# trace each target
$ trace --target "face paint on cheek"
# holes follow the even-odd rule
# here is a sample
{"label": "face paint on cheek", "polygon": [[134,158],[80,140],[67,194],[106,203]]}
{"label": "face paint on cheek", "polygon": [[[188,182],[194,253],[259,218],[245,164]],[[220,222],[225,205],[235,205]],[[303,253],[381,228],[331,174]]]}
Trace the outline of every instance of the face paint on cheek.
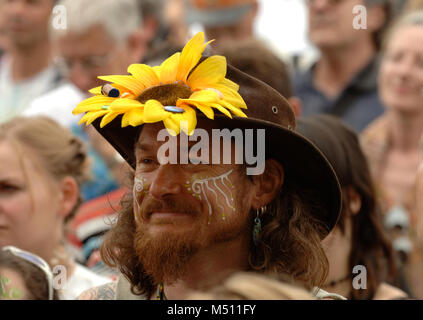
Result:
{"label": "face paint on cheek", "polygon": [[225,220],[226,219],[226,215],[224,206],[220,203],[219,195],[223,196],[226,204],[229,208],[235,211],[234,200],[233,196],[232,191],[234,187],[229,177],[233,170],[233,168],[227,172],[219,176],[215,177],[208,177],[206,178],[202,177],[198,178],[194,175],[191,181],[186,181],[185,187],[190,194],[200,200],[204,200],[207,204],[208,209],[209,213],[208,224],[210,224],[213,211],[211,205],[210,200],[207,194],[212,194],[215,199],[215,202],[219,211],[222,215],[222,219]]}
{"label": "face paint on cheek", "polygon": [[146,180],[147,179],[135,177],[134,180],[133,193],[133,197],[137,206],[138,211],[145,196],[148,192],[149,186]]}

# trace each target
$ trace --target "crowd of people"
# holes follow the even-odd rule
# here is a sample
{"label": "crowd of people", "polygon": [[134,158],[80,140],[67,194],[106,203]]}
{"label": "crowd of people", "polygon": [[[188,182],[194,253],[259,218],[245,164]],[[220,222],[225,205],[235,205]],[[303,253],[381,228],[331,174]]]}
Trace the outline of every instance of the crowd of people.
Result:
{"label": "crowd of people", "polygon": [[[366,300],[423,299],[423,0],[303,0],[308,18],[308,38],[320,54],[306,67],[255,34],[255,22],[264,0],[0,0],[0,299],[21,300],[127,299],[131,300],[162,299],[339,299]],[[295,24],[271,41],[284,42],[284,32],[296,32]],[[358,15],[365,9],[360,28],[356,27]],[[201,26],[203,31],[194,33],[192,26]],[[172,151],[177,153],[177,161],[172,163]],[[219,144],[229,135],[229,144]]]}

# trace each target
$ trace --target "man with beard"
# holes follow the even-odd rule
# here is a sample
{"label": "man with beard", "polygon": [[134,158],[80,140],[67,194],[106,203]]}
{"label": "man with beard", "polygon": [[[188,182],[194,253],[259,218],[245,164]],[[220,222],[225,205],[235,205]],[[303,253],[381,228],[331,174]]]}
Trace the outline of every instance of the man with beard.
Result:
{"label": "man with beard", "polygon": [[[328,263],[320,242],[332,229],[338,218],[340,206],[340,193],[338,181],[329,163],[314,145],[295,132],[295,116],[287,101],[273,88],[227,64],[223,56],[214,56],[204,59],[201,55],[206,46],[203,33],[197,33],[180,53],[175,54],[158,67],[136,64],[128,67],[129,76],[107,76],[101,78],[112,83],[90,90],[97,95],[80,103],[73,113],[86,113],[80,122],[92,123],[134,169],[133,190],[122,200],[122,207],[115,225],[107,234],[101,249],[103,259],[107,265],[118,267],[122,273],[117,283],[91,289],[81,295],[80,299],[182,299],[193,290],[205,290],[219,283],[226,276],[235,271],[253,271],[258,273],[283,275],[301,284],[308,289],[321,285],[326,278]],[[257,155],[252,162],[252,151]]]}

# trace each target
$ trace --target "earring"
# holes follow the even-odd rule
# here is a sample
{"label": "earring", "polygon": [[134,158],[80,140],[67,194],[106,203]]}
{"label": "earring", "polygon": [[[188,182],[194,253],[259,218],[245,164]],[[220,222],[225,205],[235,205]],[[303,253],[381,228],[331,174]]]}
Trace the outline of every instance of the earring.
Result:
{"label": "earring", "polygon": [[264,214],[266,211],[266,206],[264,206],[260,208],[260,212],[258,208],[256,211],[256,218],[254,219],[253,234],[253,240],[255,245],[257,245],[259,241],[260,234],[262,229],[260,216]]}

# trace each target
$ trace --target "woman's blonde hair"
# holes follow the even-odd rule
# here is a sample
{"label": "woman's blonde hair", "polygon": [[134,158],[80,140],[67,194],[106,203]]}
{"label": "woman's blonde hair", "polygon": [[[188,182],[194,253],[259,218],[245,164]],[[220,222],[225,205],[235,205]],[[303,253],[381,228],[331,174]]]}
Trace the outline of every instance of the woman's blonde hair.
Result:
{"label": "woman's blonde hair", "polygon": [[415,11],[408,13],[407,13],[399,17],[392,25],[388,30],[384,38],[382,45],[382,50],[385,51],[389,42],[394,34],[399,30],[404,28],[405,27],[415,26],[419,26],[423,28],[423,10],[417,10],[419,11]]}
{"label": "woman's blonde hair", "polygon": [[[79,187],[85,182],[90,179],[90,165],[83,142],[72,134],[69,130],[60,126],[55,120],[42,116],[35,117],[18,117],[0,125],[0,141],[6,140],[16,147],[18,153],[21,148],[30,151],[39,161],[42,166],[54,181],[59,181],[65,177],[69,176],[74,178]],[[82,202],[82,198],[79,196],[79,200],[73,209],[67,217],[66,221],[70,220]]]}

